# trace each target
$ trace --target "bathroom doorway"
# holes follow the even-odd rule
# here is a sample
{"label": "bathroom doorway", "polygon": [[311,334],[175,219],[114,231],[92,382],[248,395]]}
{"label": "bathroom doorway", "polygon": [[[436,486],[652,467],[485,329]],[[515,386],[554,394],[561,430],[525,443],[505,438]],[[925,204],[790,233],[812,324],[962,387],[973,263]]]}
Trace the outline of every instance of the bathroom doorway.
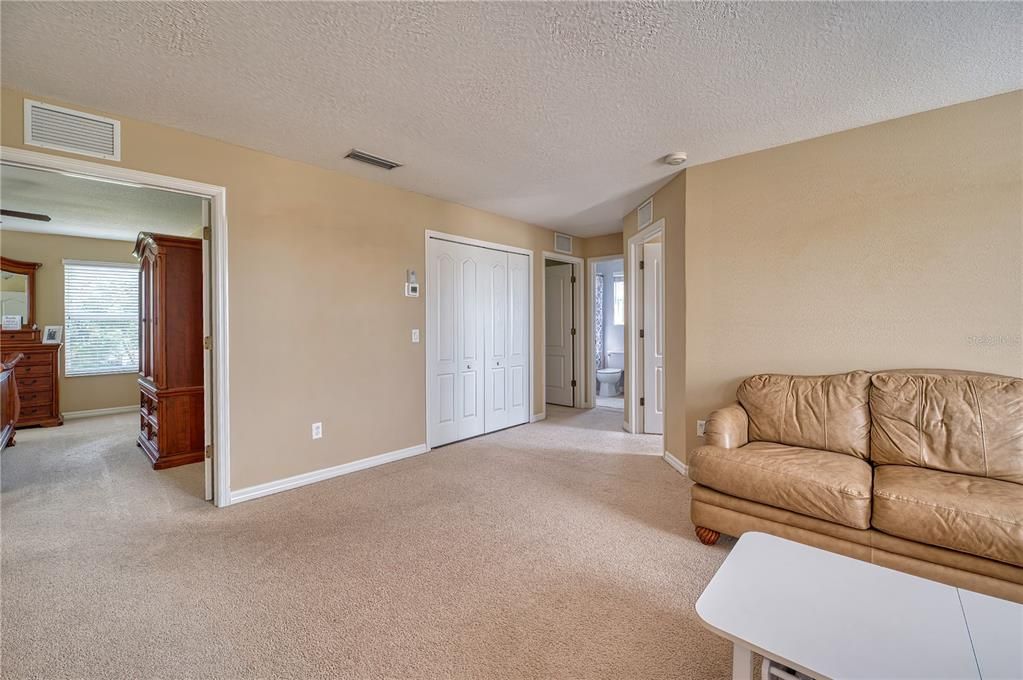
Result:
{"label": "bathroom doorway", "polygon": [[590,330],[589,359],[591,366],[590,402],[597,407],[618,410],[624,414],[625,370],[625,326],[626,322],[624,256],[609,256],[589,259]]}

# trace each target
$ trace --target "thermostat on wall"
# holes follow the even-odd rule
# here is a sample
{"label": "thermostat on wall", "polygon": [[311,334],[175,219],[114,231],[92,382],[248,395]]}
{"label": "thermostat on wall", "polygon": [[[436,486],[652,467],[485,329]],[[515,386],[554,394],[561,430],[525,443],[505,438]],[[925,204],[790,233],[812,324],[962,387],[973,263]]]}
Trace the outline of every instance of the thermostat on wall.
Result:
{"label": "thermostat on wall", "polygon": [[413,270],[407,270],[405,289],[405,295],[408,297],[419,297],[419,285],[418,287],[416,272]]}

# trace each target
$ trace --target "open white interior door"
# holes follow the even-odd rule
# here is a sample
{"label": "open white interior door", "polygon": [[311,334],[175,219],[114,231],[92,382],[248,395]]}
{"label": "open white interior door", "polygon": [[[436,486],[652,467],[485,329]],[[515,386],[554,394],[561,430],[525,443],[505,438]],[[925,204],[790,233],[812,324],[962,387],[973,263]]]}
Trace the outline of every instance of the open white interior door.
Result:
{"label": "open white interior door", "polygon": [[205,446],[204,473],[204,498],[208,501],[214,500],[214,470],[212,452],[213,433],[212,366],[212,344],[210,340],[212,336],[211,264],[210,254],[211,234],[211,201],[203,200],[202,271],[204,356],[203,363],[204,407],[204,442]]}
{"label": "open white interior door", "polygon": [[664,281],[662,243],[644,243],[643,248],[643,385],[643,412],[644,432],[652,434],[663,434],[664,420]]}
{"label": "open white interior door", "polygon": [[560,263],[545,265],[545,402],[572,407],[574,403],[573,369],[574,365],[572,325],[574,317],[573,312],[573,265],[569,263]]}

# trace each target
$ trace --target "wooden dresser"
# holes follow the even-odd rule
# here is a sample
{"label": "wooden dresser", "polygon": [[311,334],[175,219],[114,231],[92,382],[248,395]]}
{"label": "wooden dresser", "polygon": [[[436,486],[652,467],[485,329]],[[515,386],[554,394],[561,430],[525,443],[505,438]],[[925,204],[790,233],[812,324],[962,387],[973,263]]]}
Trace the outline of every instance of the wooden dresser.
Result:
{"label": "wooden dresser", "polygon": [[204,381],[202,240],[160,235],[143,232],[139,234],[133,254],[139,259],[140,331],[140,377],[140,432],[136,443],[147,455],[155,470],[202,461],[205,456],[204,421]]}
{"label": "wooden dresser", "polygon": [[31,426],[57,426],[63,423],[59,395],[59,363],[62,344],[42,344],[39,339],[39,331],[3,331],[1,336],[2,342],[2,353],[4,358],[20,353],[24,355],[14,369],[20,403],[20,413],[15,424],[18,429]]}

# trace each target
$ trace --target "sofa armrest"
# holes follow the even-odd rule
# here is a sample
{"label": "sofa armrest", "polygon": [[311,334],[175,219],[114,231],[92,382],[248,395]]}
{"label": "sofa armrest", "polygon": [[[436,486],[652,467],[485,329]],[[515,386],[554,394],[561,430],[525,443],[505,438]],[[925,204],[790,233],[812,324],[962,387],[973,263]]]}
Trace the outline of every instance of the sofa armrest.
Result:
{"label": "sofa armrest", "polygon": [[730,405],[712,412],[707,420],[705,432],[705,445],[732,449],[742,447],[748,443],[749,418],[747,413],[740,403],[736,402]]}

